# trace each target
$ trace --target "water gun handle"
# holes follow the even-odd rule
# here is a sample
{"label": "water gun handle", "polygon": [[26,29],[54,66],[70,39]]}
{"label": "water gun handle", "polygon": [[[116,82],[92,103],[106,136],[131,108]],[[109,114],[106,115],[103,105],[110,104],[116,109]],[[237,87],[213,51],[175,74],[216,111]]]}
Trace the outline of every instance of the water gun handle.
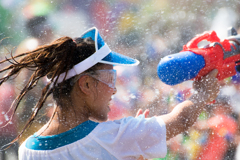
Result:
{"label": "water gun handle", "polygon": [[[235,36],[235,35],[226,40],[220,41],[215,31],[210,32],[206,32],[201,35],[199,35],[194,38],[185,45],[183,46],[183,50],[179,53],[171,55],[165,57],[159,62],[158,67],[158,75],[161,80],[165,83],[169,85],[175,85],[187,80],[199,80],[203,76],[204,76],[214,69],[218,69],[218,73],[217,77],[220,81],[225,78],[230,77],[236,74],[235,66],[239,65],[240,59],[240,53],[239,49],[240,45],[240,35]],[[206,40],[211,43],[203,48],[198,48],[198,43],[202,41]]]}

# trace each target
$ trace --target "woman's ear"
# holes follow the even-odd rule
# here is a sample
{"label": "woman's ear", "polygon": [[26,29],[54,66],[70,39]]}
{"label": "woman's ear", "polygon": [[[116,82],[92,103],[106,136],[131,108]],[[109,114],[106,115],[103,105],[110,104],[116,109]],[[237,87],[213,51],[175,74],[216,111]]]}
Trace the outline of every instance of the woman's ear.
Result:
{"label": "woman's ear", "polygon": [[78,86],[79,88],[84,94],[89,95],[91,92],[91,87],[92,83],[93,83],[91,78],[89,76],[85,75],[81,77],[80,77],[78,81]]}

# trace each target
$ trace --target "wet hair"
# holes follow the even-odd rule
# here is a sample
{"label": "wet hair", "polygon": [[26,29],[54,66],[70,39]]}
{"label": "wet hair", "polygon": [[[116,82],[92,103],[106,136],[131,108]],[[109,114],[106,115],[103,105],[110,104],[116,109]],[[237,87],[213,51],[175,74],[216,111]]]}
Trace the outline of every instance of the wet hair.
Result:
{"label": "wet hair", "polygon": [[[4,77],[0,78],[0,85],[21,72],[22,69],[28,69],[33,71],[27,83],[23,88],[20,93],[15,99],[11,106],[14,111],[11,119],[16,111],[21,101],[27,93],[35,87],[40,79],[46,76],[51,80],[43,89],[40,97],[36,105],[34,106],[33,111],[25,126],[17,137],[11,143],[16,142],[21,136],[26,129],[30,127],[39,111],[43,106],[44,103],[49,95],[52,94],[54,99],[57,104],[61,106],[61,100],[69,96],[72,90],[76,76],[66,80],[65,78],[61,83],[57,84],[57,81],[60,74],[65,72],[66,73],[75,65],[92,55],[95,51],[95,47],[94,42],[91,38],[84,38],[86,39],[79,38],[73,39],[69,37],[61,37],[50,44],[41,46],[36,49],[35,50],[20,54],[16,56],[12,56],[0,62],[0,64],[6,62],[10,62],[11,64],[3,69],[0,70],[0,73],[8,72]],[[94,70],[98,64],[91,68],[86,71],[90,70]]]}

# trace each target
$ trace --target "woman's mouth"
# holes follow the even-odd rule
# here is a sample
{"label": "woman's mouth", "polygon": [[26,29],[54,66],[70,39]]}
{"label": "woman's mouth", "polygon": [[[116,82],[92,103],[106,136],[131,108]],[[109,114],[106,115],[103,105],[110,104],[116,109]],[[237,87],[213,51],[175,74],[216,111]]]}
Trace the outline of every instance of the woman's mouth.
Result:
{"label": "woman's mouth", "polygon": [[108,103],[108,107],[110,111],[110,107],[112,104],[111,100],[113,99],[110,99]]}

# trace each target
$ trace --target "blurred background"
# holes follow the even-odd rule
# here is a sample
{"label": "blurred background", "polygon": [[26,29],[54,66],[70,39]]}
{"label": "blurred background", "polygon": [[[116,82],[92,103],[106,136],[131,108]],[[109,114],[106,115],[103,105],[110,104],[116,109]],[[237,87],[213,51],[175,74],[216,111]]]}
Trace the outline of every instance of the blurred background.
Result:
{"label": "blurred background", "polygon": [[[197,35],[214,29],[222,40],[227,37],[227,29],[232,26],[239,30],[240,24],[240,2],[236,0],[133,0],[11,0],[0,0],[0,39],[4,39],[0,42],[0,59],[35,49],[39,45],[47,44],[59,37],[64,36],[77,37],[90,27],[97,26],[103,38],[112,50],[140,60],[140,65],[136,67],[116,67],[118,76],[117,85],[118,92],[113,98],[109,120],[119,119],[125,116],[134,116],[139,108],[150,109],[150,116],[165,114],[171,111],[174,106],[183,101],[191,95],[191,80],[175,86],[169,86],[162,83],[157,76],[157,66],[162,57],[181,51],[184,44]],[[221,95],[216,104],[207,106],[205,111],[201,114],[197,123],[185,133],[179,135],[168,142],[168,155],[163,159],[182,159],[186,160],[203,159],[240,159],[238,146],[240,141],[239,135],[240,91],[240,76],[236,75],[222,81]],[[0,147],[9,143],[19,134],[30,115],[32,107],[38,100],[39,92],[46,83],[45,79],[32,91],[24,99],[15,116],[10,121],[12,110],[9,106],[28,79],[26,78],[32,71],[25,71],[0,87],[0,125],[3,126],[9,122],[7,126],[0,129]],[[48,120],[52,112],[53,102],[48,100],[32,127],[26,131],[19,141],[6,150],[0,152],[0,160],[17,160],[17,150],[19,146],[27,137],[35,132]]]}

